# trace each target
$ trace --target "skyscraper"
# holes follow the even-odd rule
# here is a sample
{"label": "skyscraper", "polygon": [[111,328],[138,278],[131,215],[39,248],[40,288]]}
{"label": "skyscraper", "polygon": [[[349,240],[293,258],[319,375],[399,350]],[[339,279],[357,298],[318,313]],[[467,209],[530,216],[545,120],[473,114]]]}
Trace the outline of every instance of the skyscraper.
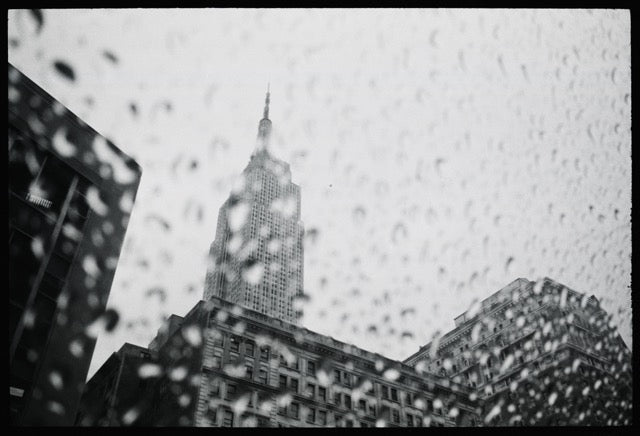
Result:
{"label": "skyscraper", "polygon": [[9,63],[8,67],[9,127],[9,217],[10,423],[21,425],[69,425],[73,424],[95,344],[95,327],[103,323],[111,329],[117,318],[105,318],[105,308],[141,175],[138,164],[76,116]]}
{"label": "skyscraper", "polygon": [[271,131],[271,122],[269,118],[269,91],[267,93],[263,117],[260,121],[256,147],[247,166],[242,173],[241,184],[220,208],[215,239],[210,248],[210,267],[207,273],[204,292],[204,301],[214,296],[225,300],[295,324],[300,317],[294,308],[294,300],[303,293],[303,240],[304,228],[300,216],[300,187],[292,182],[289,165],[271,155],[268,148]]}

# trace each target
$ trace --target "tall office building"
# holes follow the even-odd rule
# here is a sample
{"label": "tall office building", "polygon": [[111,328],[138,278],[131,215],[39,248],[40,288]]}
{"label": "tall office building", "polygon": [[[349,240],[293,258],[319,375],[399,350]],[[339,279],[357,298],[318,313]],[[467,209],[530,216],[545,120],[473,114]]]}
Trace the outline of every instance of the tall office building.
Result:
{"label": "tall office building", "polygon": [[303,240],[304,228],[300,216],[300,187],[291,181],[291,172],[288,164],[272,156],[268,149],[271,131],[271,122],[269,118],[269,93],[267,93],[263,117],[259,124],[257,144],[249,163],[242,173],[241,184],[220,208],[215,239],[210,249],[210,267],[207,273],[204,292],[204,301],[214,296],[283,320],[294,323],[298,321],[300,314],[296,312],[293,301],[303,293]]}
{"label": "tall office building", "polygon": [[495,293],[455,319],[456,328],[442,336],[438,341],[427,344],[403,362],[422,370],[435,373],[472,388],[484,405],[485,425],[631,425],[631,354],[611,322],[611,317],[603,310],[595,297],[579,293],[548,278],[535,282],[520,278]]}
{"label": "tall office building", "polygon": [[141,174],[137,164],[10,64],[8,70],[9,267],[10,423],[14,425],[73,425],[95,344],[95,329],[103,320],[110,329],[115,320],[105,309],[111,285]]}

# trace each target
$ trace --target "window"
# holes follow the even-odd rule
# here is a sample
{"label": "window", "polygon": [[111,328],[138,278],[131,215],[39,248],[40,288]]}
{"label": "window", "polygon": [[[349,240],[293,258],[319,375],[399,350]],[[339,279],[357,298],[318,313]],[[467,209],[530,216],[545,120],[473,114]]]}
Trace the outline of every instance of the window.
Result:
{"label": "window", "polygon": [[351,409],[352,407],[352,403],[351,396],[345,393],[344,398],[345,405],[347,409]]}
{"label": "window", "polygon": [[340,383],[341,379],[341,374],[340,370],[336,369],[334,369],[334,383]]}
{"label": "window", "polygon": [[216,425],[217,423],[217,409],[215,408],[211,408],[213,409],[209,409],[207,413],[207,417],[209,420],[211,424]]}
{"label": "window", "polygon": [[233,425],[233,412],[230,410],[225,410],[222,425],[224,427],[232,427]]}
{"label": "window", "polygon": [[294,393],[298,393],[298,389],[299,385],[298,379],[293,378],[292,377],[290,382],[291,384],[291,389]]}
{"label": "window", "polygon": [[315,384],[311,383],[307,383],[306,391],[305,392],[307,396],[314,397],[315,395]]}
{"label": "window", "polygon": [[270,351],[268,347],[261,347],[260,352],[260,359],[263,360],[268,361],[269,359]]}
{"label": "window", "polygon": [[279,388],[284,390],[285,388],[286,390],[287,382],[287,377],[284,375],[280,375],[279,378]]}
{"label": "window", "polygon": [[414,427],[414,424],[413,415],[409,414],[406,414],[407,422],[407,426],[410,427]]}
{"label": "window", "polygon": [[231,336],[231,338],[229,338],[229,350],[233,353],[239,353],[240,351],[240,340],[234,336]]}
{"label": "window", "polygon": [[413,394],[411,393],[406,393],[406,404],[410,406],[414,405],[413,404]]}
{"label": "window", "polygon": [[319,387],[318,390],[318,395],[320,399],[321,400],[325,402],[326,402],[327,399],[326,394],[326,388],[324,387]]}
{"label": "window", "polygon": [[221,347],[221,349],[224,345],[224,336],[220,334],[215,336],[214,345],[217,347]]}
{"label": "window", "polygon": [[392,421],[395,423],[399,423],[400,421],[400,414],[398,410],[394,409],[392,411]]}
{"label": "window", "polygon": [[369,415],[373,416],[374,418],[377,414],[376,405],[374,404],[369,404]]}
{"label": "window", "polygon": [[360,399],[358,403],[358,409],[366,412],[366,401],[364,399]]}
{"label": "window", "polygon": [[215,397],[219,396],[220,392],[220,385],[218,380],[214,380],[210,388],[210,395]]}
{"label": "window", "polygon": [[251,357],[254,355],[254,351],[255,347],[254,343],[252,341],[248,341],[246,342],[245,343],[245,355]]}
{"label": "window", "polygon": [[315,417],[316,413],[315,409],[311,408],[310,407],[307,415],[306,422],[310,423],[314,423],[315,421]]}
{"label": "window", "polygon": [[383,400],[384,399],[389,399],[389,389],[387,386],[383,385],[381,385],[381,391]]}
{"label": "window", "polygon": [[237,388],[235,384],[228,383],[227,386],[225,398],[227,400],[231,400],[235,394],[236,392],[236,388]]}
{"label": "window", "polygon": [[268,384],[268,372],[266,368],[261,367],[259,371],[259,382],[262,384]]}
{"label": "window", "polygon": [[319,410],[318,413],[319,424],[322,425],[326,425],[327,423],[327,412],[323,410]]}
{"label": "window", "polygon": [[351,374],[345,372],[344,374],[343,372],[343,379],[344,385],[350,387],[351,385]]}
{"label": "window", "polygon": [[397,389],[393,388],[390,389],[391,393],[391,399],[394,401],[398,401],[398,394]]}
{"label": "window", "polygon": [[250,380],[254,379],[253,378],[253,368],[252,366],[247,364],[245,367],[246,369],[246,378]]}
{"label": "window", "polygon": [[295,419],[298,419],[299,417],[299,404],[294,402],[293,401],[290,405],[290,412],[291,416]]}
{"label": "window", "polygon": [[284,356],[282,355],[280,355],[279,359],[279,363],[281,367],[288,367],[287,362]]}
{"label": "window", "polygon": [[310,360],[307,363],[307,374],[315,376],[315,371],[316,373],[315,366],[315,362]]}
{"label": "window", "polygon": [[339,392],[335,392],[334,395],[334,404],[339,405],[341,404],[341,393]]}

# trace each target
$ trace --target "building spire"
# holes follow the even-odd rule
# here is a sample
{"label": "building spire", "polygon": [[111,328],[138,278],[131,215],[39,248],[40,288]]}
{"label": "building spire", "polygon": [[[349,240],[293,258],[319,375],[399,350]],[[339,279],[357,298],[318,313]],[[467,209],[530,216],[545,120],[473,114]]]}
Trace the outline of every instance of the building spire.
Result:
{"label": "building spire", "polygon": [[258,141],[258,149],[266,149],[270,138],[271,128],[271,121],[269,118],[270,89],[270,84],[268,84],[263,115],[263,119],[261,119],[259,124]]}
{"label": "building spire", "polygon": [[270,94],[269,90],[270,86],[270,83],[268,83],[267,92],[265,102],[265,106],[263,114],[263,119],[269,119],[269,112]]}

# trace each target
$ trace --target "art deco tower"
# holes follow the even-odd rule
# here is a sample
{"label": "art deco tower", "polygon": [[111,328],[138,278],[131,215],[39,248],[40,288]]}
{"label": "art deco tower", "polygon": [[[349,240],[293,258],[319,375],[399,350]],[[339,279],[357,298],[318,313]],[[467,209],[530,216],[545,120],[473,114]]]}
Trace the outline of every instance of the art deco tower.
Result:
{"label": "art deco tower", "polygon": [[235,189],[220,209],[215,237],[210,250],[210,263],[205,282],[204,301],[214,296],[288,322],[297,323],[300,314],[294,309],[294,299],[303,293],[303,240],[304,228],[300,216],[300,187],[292,182],[289,165],[271,155],[268,149],[271,131],[271,122],[269,118],[269,92],[267,92],[263,118],[260,122],[256,147],[247,166],[243,171],[240,188]]}

